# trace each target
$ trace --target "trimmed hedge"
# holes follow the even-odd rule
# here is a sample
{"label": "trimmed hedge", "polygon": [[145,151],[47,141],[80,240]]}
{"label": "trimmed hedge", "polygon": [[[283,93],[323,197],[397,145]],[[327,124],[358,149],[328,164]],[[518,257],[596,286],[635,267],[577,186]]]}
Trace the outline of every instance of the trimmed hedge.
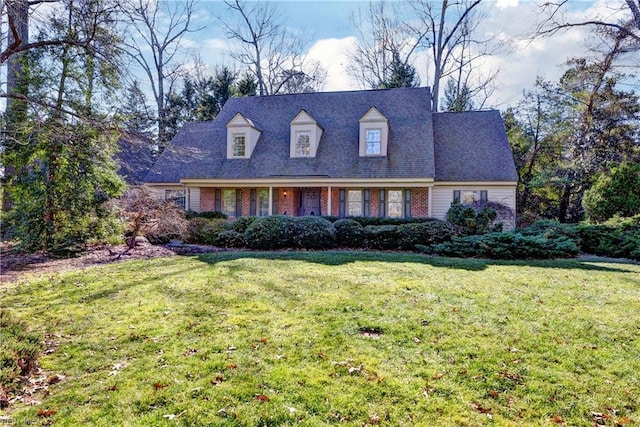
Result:
{"label": "trimmed hedge", "polygon": [[365,239],[365,246],[371,249],[386,250],[396,250],[400,248],[400,236],[397,225],[380,225],[378,226],[371,225],[364,227]]}
{"label": "trimmed hedge", "polygon": [[450,242],[428,246],[419,245],[420,249],[425,252],[444,256],[463,257],[471,257],[512,260],[517,259],[545,259],[571,257],[577,255],[580,251],[574,241],[566,237],[548,238],[540,235],[534,236],[526,236],[516,232],[499,232],[480,235],[461,237],[456,237]]}
{"label": "trimmed hedge", "polygon": [[218,234],[228,229],[228,223],[223,219],[210,219],[197,217],[199,218],[194,218],[188,221],[186,233],[183,238],[185,242],[189,243],[206,244],[216,244]]}
{"label": "trimmed hedge", "polygon": [[452,237],[460,234],[459,228],[445,221],[437,220],[426,222],[398,225],[398,241],[401,248],[407,250],[415,250],[417,245],[430,245],[450,241]]}
{"label": "trimmed hedge", "polygon": [[234,230],[225,230],[218,234],[215,240],[215,245],[218,246],[228,248],[241,248],[247,246],[244,233],[241,233]]}
{"label": "trimmed hedge", "polygon": [[227,219],[227,215],[219,211],[209,211],[197,212],[188,210],[190,211],[185,211],[186,219],[203,218],[210,219]]}
{"label": "trimmed hedge", "polygon": [[266,250],[288,248],[293,247],[294,227],[294,217],[282,215],[275,215],[271,216],[257,218],[247,229],[245,233],[245,239],[249,248]]}
{"label": "trimmed hedge", "polygon": [[304,216],[294,218],[294,231],[293,242],[295,247],[305,249],[329,249],[336,246],[336,230],[331,222],[321,217],[315,216]]}
{"label": "trimmed hedge", "polygon": [[257,216],[242,216],[244,217],[239,217],[233,221],[231,225],[231,229],[239,233],[245,233],[246,231],[258,218]]}
{"label": "trimmed hedge", "polygon": [[364,227],[357,221],[347,218],[346,218],[335,221],[333,225],[336,231],[336,238],[338,247],[357,248],[362,248],[365,238]]}

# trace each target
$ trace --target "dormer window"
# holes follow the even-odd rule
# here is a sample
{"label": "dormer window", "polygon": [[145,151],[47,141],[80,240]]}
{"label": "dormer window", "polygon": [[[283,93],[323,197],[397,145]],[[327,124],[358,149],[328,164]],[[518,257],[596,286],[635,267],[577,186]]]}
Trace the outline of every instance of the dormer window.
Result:
{"label": "dormer window", "polygon": [[290,156],[294,158],[315,157],[322,134],[323,130],[318,124],[316,120],[304,110],[301,110],[291,122],[290,139]]}
{"label": "dormer window", "polygon": [[389,126],[388,119],[378,110],[372,106],[367,113],[360,119],[359,154],[361,157],[372,156],[387,156],[387,149],[389,130]]}
{"label": "dormer window", "polygon": [[366,155],[381,155],[381,129],[366,129]]}
{"label": "dormer window", "polygon": [[311,153],[310,132],[306,131],[300,131],[296,133],[296,156],[301,157],[309,157]]}
{"label": "dormer window", "polygon": [[237,113],[227,124],[227,159],[245,159],[250,158],[260,136],[261,132],[252,121],[245,117],[241,113]]}
{"label": "dormer window", "polygon": [[246,138],[244,133],[240,134],[233,134],[233,157],[245,157],[246,150],[245,149],[245,142]]}

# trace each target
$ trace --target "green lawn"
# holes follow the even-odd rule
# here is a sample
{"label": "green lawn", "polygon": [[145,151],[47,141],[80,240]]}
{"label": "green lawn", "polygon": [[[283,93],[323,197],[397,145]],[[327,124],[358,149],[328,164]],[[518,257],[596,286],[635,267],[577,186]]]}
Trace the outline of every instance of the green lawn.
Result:
{"label": "green lawn", "polygon": [[[596,420],[605,425],[640,425],[640,265],[572,261],[504,262],[434,258],[411,254],[335,252],[284,252],[276,253],[228,253],[127,262],[73,272],[29,279],[0,292],[3,307],[60,343],[55,352],[40,358],[45,371],[66,376],[63,382],[53,385],[39,406],[13,408],[12,421],[60,425],[225,425],[229,426],[322,425],[550,425],[593,426]],[[38,410],[56,410],[50,418],[38,416]]]}

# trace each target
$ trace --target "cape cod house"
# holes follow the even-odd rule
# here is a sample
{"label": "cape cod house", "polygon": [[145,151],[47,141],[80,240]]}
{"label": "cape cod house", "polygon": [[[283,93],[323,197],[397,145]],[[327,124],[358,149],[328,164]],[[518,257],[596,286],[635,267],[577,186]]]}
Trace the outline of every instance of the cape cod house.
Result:
{"label": "cape cod house", "polygon": [[164,196],[193,211],[222,211],[230,217],[273,214],[306,215],[414,217],[444,217],[454,197],[463,201],[488,200],[499,202],[515,209],[515,190],[518,177],[499,111],[480,111],[456,113],[433,113],[430,109],[430,88],[400,88],[381,90],[297,94],[229,99],[214,121],[186,124],[158,159],[144,180]]}

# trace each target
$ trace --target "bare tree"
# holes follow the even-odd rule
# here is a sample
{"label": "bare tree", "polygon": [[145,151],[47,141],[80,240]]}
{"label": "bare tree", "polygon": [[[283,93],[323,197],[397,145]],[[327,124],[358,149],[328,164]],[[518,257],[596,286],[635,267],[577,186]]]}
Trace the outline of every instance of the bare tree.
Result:
{"label": "bare tree", "polygon": [[280,12],[269,2],[244,2],[240,0],[224,0],[227,7],[238,16],[238,20],[234,23],[221,21],[229,39],[240,41],[240,46],[229,54],[241,64],[249,68],[257,80],[259,95],[271,95],[281,93],[304,92],[318,89],[323,85],[326,74],[318,62],[309,61],[303,53],[302,38],[298,35],[290,34],[282,24],[279,16]]}
{"label": "bare tree", "polygon": [[[401,14],[396,3],[392,3],[392,11],[390,13],[385,2],[370,2],[366,16],[359,15],[351,17],[358,30],[360,41],[353,51],[349,53],[350,64],[346,71],[365,87],[373,89],[388,86],[388,82],[393,79],[396,70],[411,66],[414,53],[419,50],[428,34],[427,28],[423,26],[414,26],[400,19]],[[411,83],[419,84],[415,77]]]}
{"label": "bare tree", "polygon": [[615,6],[608,4],[609,11],[608,16],[591,16],[581,21],[572,21],[568,19],[567,14],[568,0],[562,0],[557,2],[549,1],[540,2],[539,6],[541,13],[542,19],[537,29],[537,35],[542,36],[546,36],[555,34],[561,31],[577,27],[594,27],[605,29],[614,30],[626,39],[631,40],[625,50],[640,50],[640,0],[626,0]]}
{"label": "bare tree", "polygon": [[125,43],[129,54],[145,73],[152,90],[157,111],[158,139],[159,144],[166,142],[166,115],[165,106],[166,94],[170,92],[172,84],[180,77],[184,67],[178,60],[180,55],[184,50],[181,41],[186,34],[198,31],[202,28],[193,28],[192,19],[196,0],[188,0],[177,2],[158,0],[127,0],[124,4],[123,11],[128,20],[130,36],[129,41]]}
{"label": "bare tree", "polygon": [[370,4],[367,18],[359,21],[360,44],[351,55],[350,74],[355,77],[366,87],[384,87],[394,69],[399,66],[415,66],[417,53],[426,53],[429,59],[428,72],[432,96],[431,102],[433,111],[438,111],[441,86],[445,81],[452,80],[451,87],[456,93],[452,96],[457,99],[462,95],[469,97],[482,97],[476,104],[482,106],[492,91],[492,85],[496,75],[495,71],[485,76],[478,72],[476,66],[480,58],[495,53],[499,47],[490,40],[484,40],[477,37],[477,29],[485,17],[480,6],[483,0],[442,0],[438,2],[431,0],[411,0],[411,15],[404,20],[397,17],[402,16],[399,9],[389,13],[384,2]]}
{"label": "bare tree", "polygon": [[486,99],[490,93],[490,87],[496,76],[495,72],[483,76],[473,71],[480,58],[494,53],[500,46],[493,46],[489,40],[480,39],[476,37],[477,28],[485,17],[480,7],[482,0],[442,0],[439,4],[430,0],[414,0],[412,4],[415,12],[422,25],[428,29],[429,35],[426,39],[426,43],[431,52],[432,68],[431,72],[432,98],[432,105],[433,111],[438,111],[441,83],[448,79],[454,79],[456,86],[460,88],[460,93],[465,90],[473,94],[484,94]]}

